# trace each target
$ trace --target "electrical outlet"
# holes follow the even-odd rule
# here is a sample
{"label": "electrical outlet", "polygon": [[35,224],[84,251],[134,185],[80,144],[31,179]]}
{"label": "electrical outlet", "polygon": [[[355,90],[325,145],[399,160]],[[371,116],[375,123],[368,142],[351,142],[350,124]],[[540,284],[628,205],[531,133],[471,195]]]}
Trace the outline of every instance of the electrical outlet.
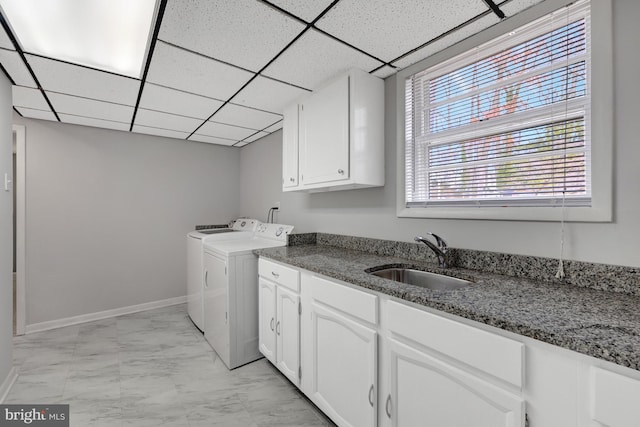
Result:
{"label": "electrical outlet", "polygon": [[280,202],[278,201],[274,203],[273,206],[279,209],[280,209]]}

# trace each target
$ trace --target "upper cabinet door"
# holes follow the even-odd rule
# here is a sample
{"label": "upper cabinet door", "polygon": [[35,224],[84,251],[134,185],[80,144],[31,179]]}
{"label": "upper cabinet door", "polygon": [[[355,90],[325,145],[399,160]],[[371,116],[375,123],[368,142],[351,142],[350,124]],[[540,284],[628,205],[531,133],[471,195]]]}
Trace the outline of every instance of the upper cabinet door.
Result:
{"label": "upper cabinet door", "polygon": [[345,180],[349,179],[349,125],[350,121],[349,112],[349,76],[345,75],[311,96],[301,105],[299,128],[300,147],[300,164],[302,172],[301,180],[303,185],[307,185]]}
{"label": "upper cabinet door", "polygon": [[299,182],[298,147],[299,123],[299,104],[294,104],[284,110],[283,137],[283,189],[298,187]]}

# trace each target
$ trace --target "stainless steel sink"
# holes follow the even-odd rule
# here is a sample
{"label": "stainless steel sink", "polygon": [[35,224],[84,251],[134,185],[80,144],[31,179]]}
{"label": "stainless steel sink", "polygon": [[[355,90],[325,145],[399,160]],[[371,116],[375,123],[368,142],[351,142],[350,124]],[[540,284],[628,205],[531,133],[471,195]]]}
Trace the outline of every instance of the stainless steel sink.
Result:
{"label": "stainless steel sink", "polygon": [[453,290],[463,288],[472,284],[472,282],[466,280],[429,272],[407,268],[387,268],[369,272],[369,274],[384,278],[420,287],[436,290]]}

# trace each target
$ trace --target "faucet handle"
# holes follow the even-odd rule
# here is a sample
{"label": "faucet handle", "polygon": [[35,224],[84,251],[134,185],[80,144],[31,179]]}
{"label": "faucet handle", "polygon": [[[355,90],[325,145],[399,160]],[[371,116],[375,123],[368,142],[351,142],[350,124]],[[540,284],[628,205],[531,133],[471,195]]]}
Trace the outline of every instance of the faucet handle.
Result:
{"label": "faucet handle", "polygon": [[439,248],[444,252],[448,249],[448,247],[446,241],[439,236],[434,233],[428,232],[427,233],[427,234],[432,236],[436,241]]}

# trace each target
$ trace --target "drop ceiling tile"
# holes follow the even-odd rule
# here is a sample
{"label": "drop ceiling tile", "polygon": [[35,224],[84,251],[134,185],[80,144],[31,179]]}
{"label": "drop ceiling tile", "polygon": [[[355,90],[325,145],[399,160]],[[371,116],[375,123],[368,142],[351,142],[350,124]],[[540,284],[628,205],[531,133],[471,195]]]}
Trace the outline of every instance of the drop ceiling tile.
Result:
{"label": "drop ceiling tile", "polygon": [[383,64],[382,63],[354,49],[315,30],[309,30],[267,68],[263,73],[266,76],[307,88],[314,89],[327,80],[347,71],[351,68],[356,68],[369,71]]}
{"label": "drop ceiling tile", "polygon": [[361,0],[342,0],[319,21],[316,26],[339,38],[385,61],[390,61],[457,26],[488,9],[484,1],[454,0],[368,0],[365,8]]}
{"label": "drop ceiling tile", "polygon": [[255,75],[249,72],[200,55],[177,48],[160,42],[156,44],[147,78],[148,82],[154,83],[164,86],[202,95],[213,98],[227,100]]}
{"label": "drop ceiling tile", "polygon": [[172,89],[146,82],[140,102],[140,107],[145,109],[154,110],[197,118],[205,120],[211,116],[219,107],[223,105],[223,101]]}
{"label": "drop ceiling tile", "polygon": [[238,147],[241,144],[245,145],[247,143],[253,142],[266,136],[270,134],[266,132],[258,132],[246,138],[237,145]]}
{"label": "drop ceiling tile", "polygon": [[189,139],[189,141],[194,141],[215,144],[229,146],[233,145],[238,141],[232,139],[220,138],[197,134],[193,134]]}
{"label": "drop ceiling tile", "polygon": [[19,86],[12,86],[13,105],[17,107],[24,107],[34,109],[50,111],[50,108],[40,90],[38,89],[30,88]]}
{"label": "drop ceiling tile", "polygon": [[505,4],[498,7],[505,13],[506,17],[509,17],[514,15],[525,9],[530,7],[541,2],[543,0],[511,0]]}
{"label": "drop ceiling tile", "polygon": [[62,122],[100,128],[112,129],[124,131],[128,131],[130,127],[129,123],[124,123],[116,121],[96,119],[97,118],[83,117],[74,115],[59,113],[59,116]]}
{"label": "drop ceiling tile", "polygon": [[258,76],[233,99],[233,103],[281,114],[283,113],[283,109],[298,99],[309,95],[310,91],[260,76]]}
{"label": "drop ceiling tile", "polygon": [[283,128],[283,122],[282,120],[269,127],[264,129],[265,132],[271,133]]}
{"label": "drop ceiling tile", "polygon": [[37,88],[37,85],[33,79],[29,71],[22,60],[18,52],[0,49],[0,62],[5,69],[17,85],[22,86]]}
{"label": "drop ceiling tile", "polygon": [[499,22],[499,18],[493,13],[477,20],[444,37],[405,57],[393,63],[393,65],[401,69],[413,64],[436,53],[493,25]]}
{"label": "drop ceiling tile", "polygon": [[386,65],[372,73],[374,75],[378,77],[383,79],[392,75],[396,73],[398,70],[389,66]]}
{"label": "drop ceiling tile", "polygon": [[0,47],[3,48],[13,50],[15,49],[13,44],[9,38],[5,30],[4,29],[0,29]]}
{"label": "drop ceiling tile", "polygon": [[203,120],[177,115],[143,109],[139,108],[136,114],[135,125],[146,126],[165,129],[182,132],[187,132],[188,135],[199,127],[202,124]]}
{"label": "drop ceiling tile", "polygon": [[133,125],[133,132],[146,134],[166,137],[185,140],[189,136],[189,132],[182,132],[170,130],[151,127],[137,125]]}
{"label": "drop ceiling tile", "polygon": [[160,39],[249,70],[257,71],[265,65],[304,29],[304,24],[260,2],[253,0],[218,1],[202,0],[175,0],[168,3],[159,35]]}
{"label": "drop ceiling tile", "polygon": [[135,105],[139,91],[140,81],[138,80],[79,66],[27,54],[27,59],[43,88],[47,91],[62,93],[127,105]]}
{"label": "drop ceiling tile", "polygon": [[52,104],[54,109],[58,114],[62,113],[77,116],[126,123],[130,123],[133,117],[134,107],[68,95],[50,92],[46,93]]}
{"label": "drop ceiling tile", "polygon": [[312,21],[325,9],[332,3],[332,0],[316,0],[303,2],[299,0],[271,0],[272,3],[300,18],[308,22]]}
{"label": "drop ceiling tile", "polygon": [[198,130],[198,134],[201,135],[230,139],[237,141],[245,138],[256,132],[256,130],[216,122],[212,121],[208,121]]}
{"label": "drop ceiling tile", "polygon": [[40,110],[21,107],[15,107],[20,113],[24,117],[38,119],[48,120],[53,121],[57,121],[55,115],[50,111]]}
{"label": "drop ceiling tile", "polygon": [[228,103],[211,118],[212,121],[234,125],[249,128],[256,130],[260,130],[277,122],[283,119],[281,115],[254,109],[229,103]]}

